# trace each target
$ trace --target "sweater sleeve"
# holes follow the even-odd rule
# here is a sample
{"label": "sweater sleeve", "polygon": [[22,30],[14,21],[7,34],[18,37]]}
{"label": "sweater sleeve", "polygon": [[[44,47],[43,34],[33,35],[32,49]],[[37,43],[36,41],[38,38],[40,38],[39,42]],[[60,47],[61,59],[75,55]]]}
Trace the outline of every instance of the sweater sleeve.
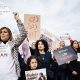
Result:
{"label": "sweater sleeve", "polygon": [[22,20],[18,20],[17,23],[18,28],[20,33],[14,41],[15,43],[15,45],[20,46],[20,45],[24,40],[27,36],[27,31],[26,31],[24,26],[22,22],[20,21]]}

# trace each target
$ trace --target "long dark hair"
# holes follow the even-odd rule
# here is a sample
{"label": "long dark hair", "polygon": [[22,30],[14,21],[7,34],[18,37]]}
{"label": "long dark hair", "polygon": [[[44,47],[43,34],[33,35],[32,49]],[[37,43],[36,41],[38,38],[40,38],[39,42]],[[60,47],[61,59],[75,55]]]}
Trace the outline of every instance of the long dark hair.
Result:
{"label": "long dark hair", "polygon": [[[79,44],[77,40],[73,40],[71,43],[71,47],[73,48],[76,53],[79,52],[80,52]],[[75,49],[73,46],[74,42],[77,42],[78,46],[79,47]]]}
{"label": "long dark hair", "polygon": [[31,70],[30,63],[32,59],[36,59],[37,63],[38,64],[37,69],[39,69],[40,65],[38,58],[35,56],[30,56],[27,61],[27,69],[30,70]]}

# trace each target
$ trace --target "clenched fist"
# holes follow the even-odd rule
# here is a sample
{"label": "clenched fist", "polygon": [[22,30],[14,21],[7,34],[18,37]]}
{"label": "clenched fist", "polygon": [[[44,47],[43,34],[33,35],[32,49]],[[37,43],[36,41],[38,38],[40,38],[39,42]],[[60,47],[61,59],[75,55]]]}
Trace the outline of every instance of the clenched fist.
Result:
{"label": "clenched fist", "polygon": [[15,20],[18,21],[19,19],[19,14],[15,12],[13,12]]}

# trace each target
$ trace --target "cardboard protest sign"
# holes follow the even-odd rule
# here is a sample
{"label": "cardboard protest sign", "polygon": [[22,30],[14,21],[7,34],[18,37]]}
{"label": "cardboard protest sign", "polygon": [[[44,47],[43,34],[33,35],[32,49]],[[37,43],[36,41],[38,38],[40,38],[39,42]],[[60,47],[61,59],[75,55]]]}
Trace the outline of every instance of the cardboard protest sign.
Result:
{"label": "cardboard protest sign", "polygon": [[28,32],[28,36],[29,40],[30,43],[35,41],[39,39],[40,37],[40,15],[34,15],[28,14],[24,14],[24,22],[25,28],[26,28]]}

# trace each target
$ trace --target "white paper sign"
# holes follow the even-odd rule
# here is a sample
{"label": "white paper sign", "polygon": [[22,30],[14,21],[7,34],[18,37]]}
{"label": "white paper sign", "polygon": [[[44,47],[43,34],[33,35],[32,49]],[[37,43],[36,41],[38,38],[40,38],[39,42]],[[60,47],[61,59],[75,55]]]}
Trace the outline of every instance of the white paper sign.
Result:
{"label": "white paper sign", "polygon": [[25,71],[26,80],[47,80],[46,71],[45,67],[44,69],[39,69],[35,70]]}

